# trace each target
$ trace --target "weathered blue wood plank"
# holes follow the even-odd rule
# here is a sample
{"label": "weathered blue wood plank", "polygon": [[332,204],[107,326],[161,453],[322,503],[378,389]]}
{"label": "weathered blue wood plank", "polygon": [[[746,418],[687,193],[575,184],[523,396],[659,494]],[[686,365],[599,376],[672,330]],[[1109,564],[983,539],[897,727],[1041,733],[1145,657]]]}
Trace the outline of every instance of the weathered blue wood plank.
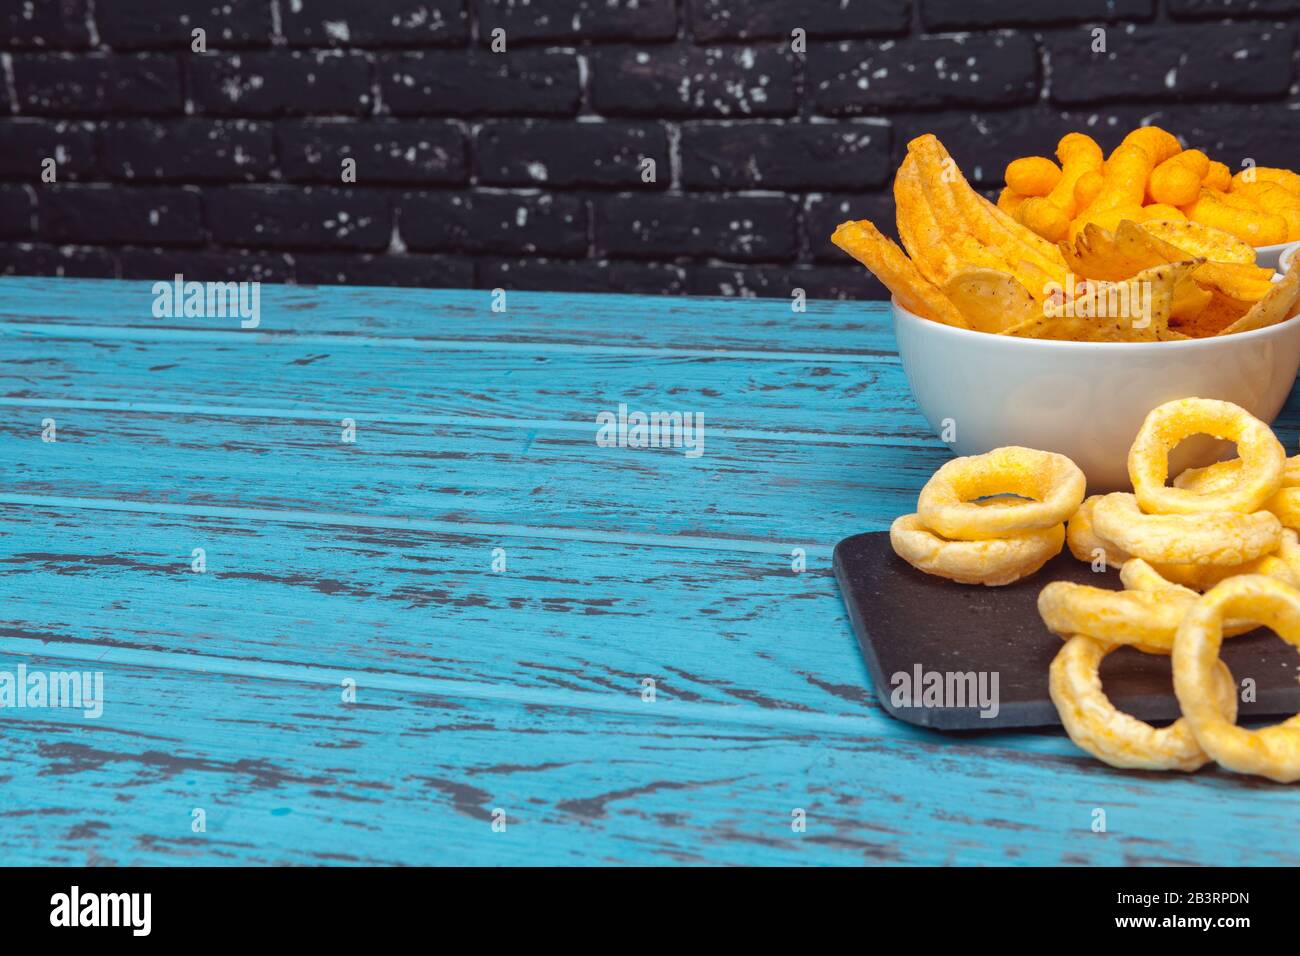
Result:
{"label": "weathered blue wood plank", "polygon": [[[889,733],[896,723],[869,705],[869,681],[824,557],[811,560],[810,570],[796,575],[787,556],[538,539],[425,534],[359,527],[325,527],[145,514],[0,507],[0,586],[15,598],[0,606],[0,633],[36,641],[81,642],[87,659],[117,647],[223,657],[239,661],[357,668],[509,689],[527,688],[599,695],[608,707],[639,708],[643,679],[652,678],[662,699],[842,716]],[[205,573],[192,570],[192,550],[204,548]],[[493,571],[494,550],[500,548],[505,570]],[[816,634],[815,641],[790,640],[793,633]]]}
{"label": "weathered blue wood plank", "polygon": [[[264,288],[263,326],[256,334],[206,319],[154,320],[147,283],[0,280],[0,582],[17,597],[0,605],[0,669],[44,654],[63,667],[97,661],[111,673],[110,708],[98,723],[60,710],[2,715],[0,745],[17,757],[1,774],[7,799],[0,851],[3,862],[1032,862],[1296,862],[1288,789],[1213,772],[1178,778],[1114,772],[1080,755],[1060,733],[942,736],[888,720],[877,709],[824,562],[830,542],[906,510],[944,453],[913,408],[880,306],[811,303],[807,314],[777,303],[510,294],[508,312],[492,313],[487,293]],[[594,416],[622,401],[643,409],[706,412],[706,456],[596,448]],[[520,808],[508,842],[487,825],[495,805]],[[206,842],[189,833],[190,808],[217,807]],[[361,706],[339,707],[341,674],[362,682]],[[337,418],[358,418],[358,444],[339,443]],[[790,545],[808,545],[809,571],[790,573]],[[189,572],[190,549],[208,547],[209,572]],[[40,442],[40,418],[58,419],[60,442]],[[792,808],[809,809],[808,834],[789,832]],[[1294,444],[1297,403],[1293,397],[1281,431]],[[655,704],[637,695],[644,676],[659,681]],[[1090,832],[1095,807],[1107,810],[1109,833]],[[509,571],[491,572],[492,547],[505,548]]]}
{"label": "weathered blue wood plank", "polygon": [[240,330],[237,321],[213,318],[154,318],[152,283],[140,282],[0,277],[0,324],[28,322],[62,326],[97,325],[107,334],[127,329],[196,329],[239,336],[326,335],[338,338],[420,338],[429,343],[484,342],[534,346],[570,344],[595,349],[790,351],[867,355],[895,351],[885,304],[876,302],[809,301],[805,312],[795,312],[788,301],[521,292],[508,292],[506,311],[493,311],[491,291],[345,287],[320,288],[270,285],[261,286],[261,322],[255,330]]}
{"label": "weathered blue wood plank", "polygon": [[[632,410],[703,413],[706,428],[813,436],[832,434],[938,443],[913,407],[900,365],[875,359],[835,363],[804,359],[590,353],[579,351],[548,354],[496,351],[454,352],[282,342],[235,344],[200,342],[48,339],[9,336],[0,325],[0,395],[6,398],[212,406],[357,419],[359,423],[397,415],[439,420],[554,421],[594,424],[600,412],[616,412],[623,402]],[[249,363],[256,363],[259,375],[248,375]]]}
{"label": "weathered blue wood plank", "polygon": [[[627,449],[598,447],[594,422],[579,428],[359,423],[356,444],[342,443],[338,421],[215,415],[145,414],[50,408],[37,403],[12,406],[0,423],[0,459],[11,463],[2,494],[44,495],[414,517],[430,520],[598,530],[615,536],[631,533],[770,541],[773,549],[828,547],[851,533],[886,528],[895,515],[914,509],[917,489],[948,456],[944,448],[746,437],[706,432],[703,455],[688,458],[682,449]],[[58,422],[58,442],[41,442],[41,423],[49,415]]]}
{"label": "weathered blue wood plank", "polygon": [[[838,733],[793,733],[663,717],[648,703],[639,715],[595,714],[572,708],[495,703],[491,708],[412,690],[385,690],[359,680],[357,705],[340,702],[341,671],[304,671],[280,680],[234,680],[227,676],[140,668],[105,660],[105,712],[97,721],[66,710],[27,711],[20,719],[0,722],[0,744],[11,757],[5,768],[0,857],[11,863],[113,864],[416,863],[725,863],[1091,864],[1300,863],[1291,791],[1206,771],[1189,778],[1111,773],[1089,760],[959,746],[946,739],[895,741]],[[805,810],[808,830],[798,835],[789,826],[795,809]],[[62,669],[66,661],[23,657],[29,667]],[[195,807],[206,811],[206,833],[190,831]],[[1094,809],[1106,810],[1107,832],[1092,833]],[[506,812],[506,832],[492,832],[492,811]],[[0,669],[14,670],[21,658],[0,653]],[[1226,812],[1224,801],[1243,801],[1243,813]]]}

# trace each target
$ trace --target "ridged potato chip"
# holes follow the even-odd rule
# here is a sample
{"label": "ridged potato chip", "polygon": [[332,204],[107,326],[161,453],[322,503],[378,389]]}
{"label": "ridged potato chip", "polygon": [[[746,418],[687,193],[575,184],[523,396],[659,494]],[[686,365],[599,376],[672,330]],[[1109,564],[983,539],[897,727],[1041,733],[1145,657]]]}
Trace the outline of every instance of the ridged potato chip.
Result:
{"label": "ridged potato chip", "polygon": [[969,328],[968,324],[953,304],[919,272],[914,264],[898,246],[885,236],[868,220],[841,223],[832,237],[832,242],[868,267],[897,298],[904,308],[926,318],[962,328]]}

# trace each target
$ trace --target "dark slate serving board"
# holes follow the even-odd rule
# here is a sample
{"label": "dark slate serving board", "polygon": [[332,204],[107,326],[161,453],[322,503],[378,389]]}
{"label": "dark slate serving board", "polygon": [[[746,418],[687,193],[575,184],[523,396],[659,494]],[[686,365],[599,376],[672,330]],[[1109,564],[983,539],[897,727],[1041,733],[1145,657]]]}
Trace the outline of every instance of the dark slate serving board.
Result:
{"label": "dark slate serving board", "polygon": [[[962,586],[915,570],[892,551],[887,531],[844,538],[834,550],[834,570],[880,702],[891,717],[943,731],[1061,725],[1048,691],[1048,668],[1062,641],[1043,626],[1036,609],[1037,594],[1049,581],[1062,580],[1121,589],[1117,571],[1096,573],[1065,551],[1029,578],[1005,587]],[[1286,716],[1300,711],[1300,656],[1293,647],[1265,630],[1225,640],[1222,656],[1239,685],[1247,677],[1256,681],[1256,701],[1239,703],[1242,717]],[[1122,648],[1107,656],[1102,667],[1103,687],[1117,708],[1145,720],[1158,722],[1176,719],[1180,713],[1173,691],[1169,658]],[[985,673],[987,690],[996,671],[998,684],[997,716],[980,717],[980,706],[944,706],[895,706],[891,676],[905,672],[914,686],[918,664],[922,673]]]}

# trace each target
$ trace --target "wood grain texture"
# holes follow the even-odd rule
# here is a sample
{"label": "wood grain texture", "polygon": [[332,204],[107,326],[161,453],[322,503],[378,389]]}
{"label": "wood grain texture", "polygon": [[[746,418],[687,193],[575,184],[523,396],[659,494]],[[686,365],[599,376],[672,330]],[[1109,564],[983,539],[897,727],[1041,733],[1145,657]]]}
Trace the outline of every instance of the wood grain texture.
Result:
{"label": "wood grain texture", "polygon": [[[0,422],[0,456],[14,463],[4,493],[167,501],[171,503],[421,517],[428,520],[562,528],[620,535],[629,534],[765,541],[788,554],[793,546],[828,548],[855,529],[884,529],[896,514],[912,508],[918,486],[948,457],[942,447],[844,444],[835,442],[729,436],[706,429],[705,454],[689,459],[678,449],[597,448],[595,422],[575,428],[359,422],[356,444],[341,443],[339,421],[51,409],[33,404],[14,408]],[[57,443],[32,443],[47,416],[60,423]],[[743,497],[733,493],[739,483],[749,489]]]}
{"label": "wood grain texture", "polygon": [[[0,667],[98,668],[106,674],[105,714],[96,721],[66,709],[0,710],[7,766],[0,863],[239,863],[1296,863],[1300,857],[1290,790],[1210,770],[1187,777],[1119,773],[1091,761],[1057,732],[942,735],[891,720],[878,708],[830,573],[829,548],[848,533],[885,528],[947,454],[913,407],[880,305],[814,302],[797,314],[786,303],[510,293],[506,313],[492,313],[487,292],[264,287],[259,330],[216,319],[153,319],[149,283],[0,279]],[[705,412],[706,454],[597,447],[595,415],[622,402],[643,410]],[[1277,430],[1293,447],[1299,406],[1294,396]],[[358,704],[339,702],[342,677],[358,680]],[[191,808],[208,810],[208,833],[190,833]],[[357,419],[357,443],[339,441],[340,418]],[[1107,810],[1108,833],[1090,831],[1094,807]],[[42,419],[57,420],[58,442],[40,441]],[[807,833],[791,832],[793,809],[808,811]],[[190,571],[194,547],[206,549],[207,572]],[[507,811],[507,833],[490,829],[493,808]],[[793,573],[792,549],[804,549],[808,568]],[[507,570],[493,571],[493,548],[504,549]],[[655,680],[655,702],[641,699],[644,678]]]}
{"label": "wood grain texture", "polygon": [[[655,703],[634,714],[595,713],[581,708],[480,700],[373,686],[360,677],[355,705],[340,703],[338,671],[300,671],[275,680],[136,667],[105,660],[105,713],[94,721],[60,710],[7,718],[0,726],[0,745],[15,756],[5,771],[0,852],[13,863],[214,864],[356,863],[567,864],[631,863],[930,864],[971,863],[1146,864],[1295,862],[1284,839],[1259,840],[1259,828],[1294,818],[1290,791],[1211,775],[1172,779],[1153,774],[1113,774],[1088,759],[955,744],[948,738],[904,739],[742,725],[660,716]],[[1094,808],[1107,809],[1107,833],[1091,832]],[[205,811],[207,832],[191,832],[192,810]],[[64,660],[32,657],[28,667],[66,667]],[[494,810],[505,811],[506,832],[491,830]],[[806,813],[805,833],[790,827],[796,809]],[[18,658],[0,652],[0,667],[15,668]],[[1244,812],[1224,813],[1226,800]]]}

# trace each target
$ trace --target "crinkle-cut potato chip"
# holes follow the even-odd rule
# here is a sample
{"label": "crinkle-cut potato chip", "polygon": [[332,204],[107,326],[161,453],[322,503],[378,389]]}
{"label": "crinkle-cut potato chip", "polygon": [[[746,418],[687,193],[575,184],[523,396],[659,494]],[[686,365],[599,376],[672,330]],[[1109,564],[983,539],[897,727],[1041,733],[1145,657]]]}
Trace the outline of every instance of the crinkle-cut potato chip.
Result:
{"label": "crinkle-cut potato chip", "polygon": [[900,238],[905,249],[921,273],[935,285],[942,285],[957,272],[976,267],[1006,271],[1005,263],[967,233],[942,228],[924,194],[914,158],[909,155],[904,160],[895,178],[894,194]]}
{"label": "crinkle-cut potato chip", "polygon": [[969,327],[957,309],[938,288],[926,279],[902,250],[868,220],[842,222],[832,237],[832,242],[871,270],[906,309],[926,318],[962,328]]}
{"label": "crinkle-cut potato chip", "polygon": [[[1035,234],[979,194],[971,187],[941,143],[930,133],[909,141],[908,154],[915,156],[926,196],[935,211],[936,219],[946,228],[964,231],[991,248],[1011,267],[1025,261],[1045,271],[1053,282],[1064,284],[1066,271],[1064,262],[1055,246]],[[1032,295],[1034,286],[1026,284]]]}
{"label": "crinkle-cut potato chip", "polygon": [[1282,280],[1275,283],[1269,293],[1253,305],[1247,313],[1219,333],[1225,335],[1255,330],[1282,322],[1296,313],[1297,300],[1300,295],[1300,261],[1294,261]]}
{"label": "crinkle-cut potato chip", "polygon": [[914,161],[909,155],[904,161],[895,175],[894,192],[898,233],[903,246],[919,271],[931,282],[940,285],[962,267],[947,245],[945,232],[934,217],[932,209],[924,197]]}
{"label": "crinkle-cut potato chip", "polygon": [[1090,282],[1082,294],[1059,304],[1054,312],[1045,310],[1043,315],[1006,330],[1002,334],[1019,337],[1098,342],[1150,342],[1170,339],[1169,318],[1175,288],[1199,263],[1199,259],[1180,263],[1166,263],[1143,271],[1124,282]]}
{"label": "crinkle-cut potato chip", "polygon": [[1189,221],[1152,220],[1143,223],[1141,228],[1190,255],[1198,256],[1210,261],[1249,264],[1253,265],[1256,261],[1255,251],[1252,246],[1228,233],[1200,223]]}
{"label": "crinkle-cut potato chip", "polygon": [[1041,315],[1040,309],[1023,285],[1013,275],[990,269],[968,269],[954,275],[942,287],[942,291],[959,310],[972,328],[980,331],[996,333]]}
{"label": "crinkle-cut potato chip", "polygon": [[905,247],[923,273],[934,282],[941,285],[956,272],[971,267],[1009,272],[1036,298],[1044,298],[1054,278],[1038,265],[1027,261],[1025,249],[983,244],[976,236],[971,234],[953,193],[943,182],[930,179],[932,169],[922,173],[920,154],[908,153],[895,179],[895,198],[901,238]]}

